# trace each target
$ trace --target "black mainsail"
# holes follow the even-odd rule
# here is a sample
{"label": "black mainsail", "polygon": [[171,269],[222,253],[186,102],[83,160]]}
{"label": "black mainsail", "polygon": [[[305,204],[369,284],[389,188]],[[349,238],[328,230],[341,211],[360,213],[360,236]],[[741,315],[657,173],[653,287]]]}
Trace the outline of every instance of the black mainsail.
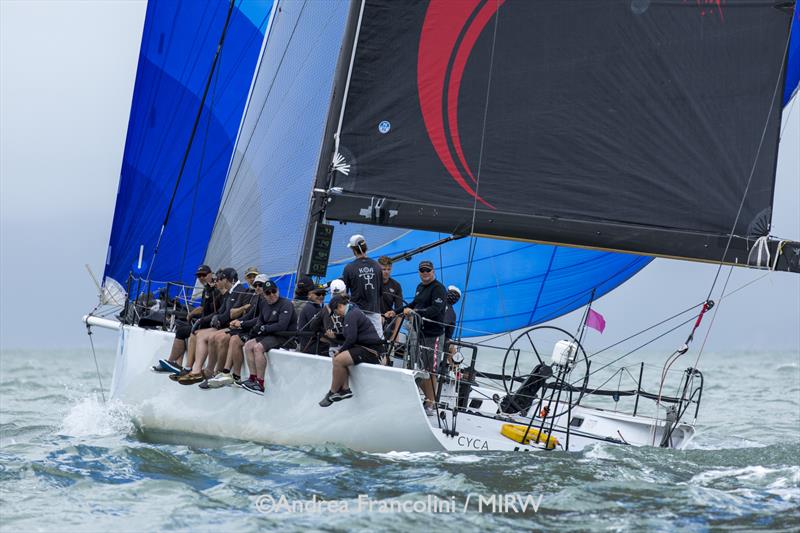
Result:
{"label": "black mainsail", "polygon": [[[770,230],[785,67],[794,2],[729,2],[711,13],[688,1],[578,1],[468,0],[460,2],[367,0],[353,2],[352,53],[346,43],[339,70],[343,77],[326,141],[337,153],[323,151],[316,200],[327,219],[580,246],[696,260],[767,266],[755,253],[757,240],[769,249],[775,269],[800,271],[800,244],[766,239]],[[330,172],[332,158],[343,171]]]}

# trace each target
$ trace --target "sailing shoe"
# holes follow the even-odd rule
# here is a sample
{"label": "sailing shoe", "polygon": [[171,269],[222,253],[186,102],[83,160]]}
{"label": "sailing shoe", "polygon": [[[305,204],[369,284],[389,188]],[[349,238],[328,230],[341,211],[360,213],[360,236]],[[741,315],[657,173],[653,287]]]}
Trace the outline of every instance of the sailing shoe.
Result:
{"label": "sailing shoe", "polygon": [[333,398],[334,397],[336,393],[335,393],[328,391],[325,396],[318,404],[322,407],[328,407],[334,403],[334,401],[338,401]]}
{"label": "sailing shoe", "polygon": [[348,388],[343,388],[331,395],[331,400],[338,401],[351,398],[353,395],[352,391]]}
{"label": "sailing shoe", "polygon": [[181,371],[177,373],[171,374],[169,375],[169,379],[174,380],[172,381],[177,381],[182,377],[188,374],[189,374],[190,370],[188,369],[181,369]]}
{"label": "sailing shoe", "polygon": [[163,373],[172,372],[169,370],[165,370],[159,362],[151,367],[151,370],[157,373]]}
{"label": "sailing shoe", "polygon": [[234,377],[229,373],[225,373],[221,372],[213,377],[207,380],[207,388],[219,388],[225,386],[230,385],[234,383]]}
{"label": "sailing shoe", "polygon": [[209,379],[206,379],[203,381],[198,385],[200,389],[207,390],[211,388],[209,385]]}
{"label": "sailing shoe", "polygon": [[178,379],[178,382],[182,385],[189,385],[196,384],[206,379],[202,373],[188,373]]}
{"label": "sailing shoe", "polygon": [[248,380],[241,384],[243,389],[259,394],[263,394],[264,388],[256,381]]}
{"label": "sailing shoe", "polygon": [[166,372],[179,373],[183,370],[180,365],[174,363],[167,360],[161,359],[159,362],[161,369]]}
{"label": "sailing shoe", "polygon": [[426,403],[424,404],[424,408],[426,415],[426,416],[430,417],[432,416],[436,417],[436,410],[433,405]]}

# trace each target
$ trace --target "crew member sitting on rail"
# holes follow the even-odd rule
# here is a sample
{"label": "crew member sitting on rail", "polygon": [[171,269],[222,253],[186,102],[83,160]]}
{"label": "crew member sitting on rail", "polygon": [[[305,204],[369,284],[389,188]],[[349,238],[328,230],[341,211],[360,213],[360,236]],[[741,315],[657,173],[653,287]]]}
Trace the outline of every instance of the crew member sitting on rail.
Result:
{"label": "crew member sitting on rail", "polygon": [[[201,381],[210,376],[210,372],[216,363],[216,352],[212,353],[213,344],[210,345],[210,341],[222,328],[226,327],[230,319],[230,314],[239,299],[239,294],[243,289],[235,293],[232,290],[234,286],[239,287],[238,274],[234,269],[229,267],[219,271],[217,275],[217,288],[222,295],[221,305],[218,311],[207,320],[208,327],[201,327],[195,331],[190,339],[190,346],[194,345],[194,361],[191,372],[178,378],[178,382],[183,385],[190,385]],[[209,372],[208,376],[204,372],[203,367],[208,355],[213,355],[213,360],[209,361]],[[238,315],[244,314],[245,309],[234,309]],[[202,319],[204,323],[207,319]]]}
{"label": "crew member sitting on rail", "polygon": [[362,363],[379,364],[382,339],[377,335],[372,322],[364,314],[359,307],[348,303],[346,299],[340,296],[335,296],[329,304],[332,312],[344,319],[344,329],[345,341],[333,358],[332,383],[330,389],[319,403],[320,407],[328,407],[334,402],[352,397],[353,393],[349,388],[349,367]]}
{"label": "crew member sitting on rail", "polygon": [[249,338],[249,332],[258,320],[262,307],[266,301],[263,290],[265,283],[269,280],[265,274],[258,274],[252,284],[254,292],[250,301],[251,306],[243,317],[231,321],[228,336],[227,355],[223,367],[219,373],[208,381],[208,388],[217,388],[241,382],[241,374],[244,357],[243,346]]}
{"label": "crew member sitting on rail", "polygon": [[245,269],[245,287],[251,291],[252,294],[253,290],[253,284],[255,280],[256,276],[258,276],[259,272],[257,267],[252,266]]}
{"label": "crew member sitting on rail", "polygon": [[213,388],[208,384],[208,379],[213,377],[220,372],[224,367],[230,339],[230,322],[243,316],[258,301],[254,289],[245,287],[238,279],[235,269],[229,268],[224,270],[227,275],[233,277],[234,283],[224,299],[222,308],[212,319],[212,327],[218,329],[207,340],[208,357],[204,374],[206,378],[199,386],[204,389]]}
{"label": "crew member sitting on rail", "polygon": [[[323,304],[321,309],[314,316],[306,327],[306,331],[317,334],[312,340],[314,344],[306,347],[303,351],[307,353],[315,353],[312,348],[316,348],[316,353],[331,357],[339,351],[338,348],[344,340],[343,331],[343,323],[341,317],[332,312],[328,304]],[[336,279],[323,286],[331,291],[332,297],[341,296],[347,298],[346,287],[341,279]],[[317,339],[320,341],[316,344]]]}
{"label": "crew member sitting on rail", "polygon": [[309,292],[316,286],[313,280],[310,276],[304,275],[299,278],[296,284],[294,296],[292,301],[295,311],[297,317],[299,317],[301,311],[305,304],[310,299],[308,298]]}
{"label": "crew member sitting on rail", "polygon": [[[314,319],[320,314],[320,318],[317,322],[322,323],[323,301],[327,291],[325,287],[321,285],[316,285],[308,294],[308,301],[304,303],[298,316],[298,333],[313,333],[320,332],[324,337],[325,331],[320,331],[318,327],[314,328],[316,324]],[[328,344],[314,336],[309,337],[300,335],[298,345],[301,352],[308,353],[327,354]]]}
{"label": "crew member sitting on rail", "polygon": [[262,304],[260,314],[257,322],[250,333],[251,339],[245,343],[244,349],[250,375],[247,381],[242,383],[242,387],[253,392],[264,393],[264,377],[268,361],[268,351],[285,343],[288,339],[277,335],[278,333],[292,331],[296,326],[297,321],[292,303],[287,299],[280,296],[277,287],[273,281],[267,280],[264,286],[264,293],[266,301]]}
{"label": "crew member sitting on rail", "polygon": [[171,372],[176,375],[189,372],[193,361],[188,361],[187,368],[183,368],[181,364],[188,347],[187,340],[192,332],[192,322],[203,317],[212,315],[219,308],[219,293],[216,289],[214,276],[211,268],[207,265],[200,265],[196,271],[196,277],[202,288],[202,298],[200,306],[191,310],[187,317],[187,321],[178,321],[176,325],[175,336],[170,354],[167,359],[161,359],[158,364],[154,366],[154,370]]}
{"label": "crew member sitting on rail", "polygon": [[409,326],[409,346],[418,350],[417,359],[421,364],[422,368],[430,373],[430,378],[422,381],[420,385],[426,397],[424,408],[429,417],[435,415],[434,403],[435,399],[435,380],[433,374],[436,369],[437,360],[444,349],[444,321],[446,293],[445,286],[435,279],[435,273],[433,263],[428,260],[422,260],[418,267],[421,283],[417,286],[414,299],[404,310],[405,316],[416,315],[415,320]]}

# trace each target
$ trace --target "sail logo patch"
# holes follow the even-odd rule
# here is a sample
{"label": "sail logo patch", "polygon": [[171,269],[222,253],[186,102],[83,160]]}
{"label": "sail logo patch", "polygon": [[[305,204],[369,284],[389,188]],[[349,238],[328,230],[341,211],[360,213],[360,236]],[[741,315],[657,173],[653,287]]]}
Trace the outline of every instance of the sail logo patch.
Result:
{"label": "sail logo patch", "polygon": [[386,134],[390,131],[391,127],[390,121],[384,120],[379,123],[378,127],[378,131],[382,134]]}

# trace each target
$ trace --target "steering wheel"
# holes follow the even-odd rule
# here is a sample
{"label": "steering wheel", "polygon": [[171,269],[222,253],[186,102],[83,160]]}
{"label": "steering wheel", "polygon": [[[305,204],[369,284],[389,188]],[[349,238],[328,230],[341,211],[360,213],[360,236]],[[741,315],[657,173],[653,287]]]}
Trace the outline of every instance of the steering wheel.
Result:
{"label": "steering wheel", "polygon": [[[577,380],[582,381],[581,390],[577,400],[573,400],[571,407],[578,405],[584,396],[589,378],[589,363],[587,355],[582,345],[574,335],[563,329],[553,326],[542,325],[530,328],[520,333],[509,346],[504,357],[502,367],[503,384],[505,391],[508,395],[513,395],[530,375],[538,364],[546,364],[544,357],[549,357],[549,353],[541,350],[546,346],[550,351],[558,340],[567,340],[576,344],[578,352],[575,363],[568,372],[556,374],[546,380],[545,386],[549,387],[557,384],[559,376],[563,379],[563,384],[578,381],[570,378],[582,366],[583,376]],[[561,416],[566,410],[561,413],[549,414],[545,416]]]}

